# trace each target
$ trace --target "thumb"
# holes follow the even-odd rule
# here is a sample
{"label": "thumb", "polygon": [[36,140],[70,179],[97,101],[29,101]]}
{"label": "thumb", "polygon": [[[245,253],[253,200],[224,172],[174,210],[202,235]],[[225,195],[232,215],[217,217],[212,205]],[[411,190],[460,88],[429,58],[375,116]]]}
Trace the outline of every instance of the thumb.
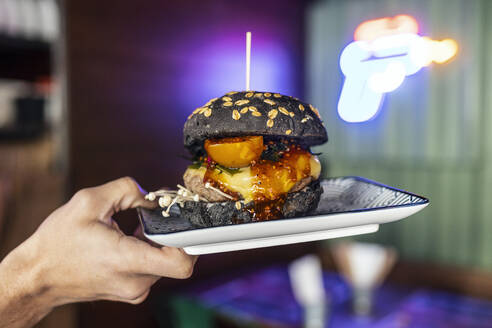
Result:
{"label": "thumb", "polygon": [[110,216],[117,212],[132,208],[141,207],[151,208],[155,207],[155,203],[149,201],[144,198],[145,191],[141,188],[135,180],[129,177],[124,177],[94,188],[92,188],[94,194],[103,199],[105,204],[109,205],[108,212],[104,214]]}

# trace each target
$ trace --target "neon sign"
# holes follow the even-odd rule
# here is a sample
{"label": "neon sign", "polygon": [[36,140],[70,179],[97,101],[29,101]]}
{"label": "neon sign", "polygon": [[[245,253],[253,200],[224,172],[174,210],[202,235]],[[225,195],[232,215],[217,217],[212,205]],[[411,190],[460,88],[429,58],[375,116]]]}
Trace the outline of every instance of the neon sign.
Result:
{"label": "neon sign", "polygon": [[454,57],[458,49],[456,41],[449,39],[439,41],[418,35],[418,24],[413,17],[405,15],[399,15],[392,18],[382,18],[361,23],[355,31],[354,36],[355,41],[345,47],[340,57],[340,67],[345,78],[338,104],[338,114],[345,121],[354,123],[367,121],[376,116],[386,93],[393,91],[401,85],[406,77],[417,73],[421,68],[429,65],[433,62],[442,64]]}

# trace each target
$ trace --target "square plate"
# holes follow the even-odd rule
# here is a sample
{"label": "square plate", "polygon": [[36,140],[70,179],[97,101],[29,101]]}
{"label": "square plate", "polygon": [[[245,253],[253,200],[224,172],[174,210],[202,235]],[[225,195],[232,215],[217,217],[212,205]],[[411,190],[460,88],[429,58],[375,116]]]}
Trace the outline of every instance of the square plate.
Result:
{"label": "square plate", "polygon": [[205,228],[193,226],[179,214],[179,207],[175,206],[171,212],[171,216],[167,218],[162,217],[160,208],[150,210],[141,208],[137,209],[145,236],[158,244],[182,248],[189,254],[204,254],[272,246],[342,237],[373,232],[377,231],[380,224],[396,221],[407,217],[425,208],[429,203],[428,199],[408,192],[387,186],[371,180],[359,177],[341,177],[320,180],[323,191],[318,207],[310,216]]}

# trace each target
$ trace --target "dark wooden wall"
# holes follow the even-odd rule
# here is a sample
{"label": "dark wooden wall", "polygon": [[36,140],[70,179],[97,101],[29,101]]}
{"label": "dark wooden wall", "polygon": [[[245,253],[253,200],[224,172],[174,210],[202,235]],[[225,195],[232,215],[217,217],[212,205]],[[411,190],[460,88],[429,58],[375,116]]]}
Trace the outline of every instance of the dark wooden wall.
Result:
{"label": "dark wooden wall", "polygon": [[[68,106],[70,126],[70,174],[72,191],[99,184],[126,175],[133,176],[145,189],[153,189],[164,185],[172,186],[179,182],[187,164],[179,155],[184,154],[182,143],[182,126],[188,114],[209,99],[231,90],[243,88],[244,74],[244,33],[249,30],[253,32],[253,87],[267,85],[277,87],[276,91],[302,97],[303,76],[304,16],[304,1],[264,1],[196,0],[166,1],[159,0],[139,1],[71,1],[67,0],[65,9],[68,76]],[[196,269],[196,279],[204,279],[218,273],[244,267],[251,268],[297,256],[311,249],[311,244],[202,257]],[[154,327],[149,302],[136,307],[122,304],[102,302],[81,305],[80,327]],[[120,216],[120,222],[127,231],[136,225],[135,213]],[[158,288],[164,289],[171,282],[165,279]]]}

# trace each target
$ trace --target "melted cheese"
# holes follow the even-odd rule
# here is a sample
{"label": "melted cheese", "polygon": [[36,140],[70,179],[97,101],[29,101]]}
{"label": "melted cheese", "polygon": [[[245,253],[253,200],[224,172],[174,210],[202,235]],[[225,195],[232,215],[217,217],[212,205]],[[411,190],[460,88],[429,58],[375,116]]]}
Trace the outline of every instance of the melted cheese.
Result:
{"label": "melted cheese", "polygon": [[[288,193],[296,183],[305,178],[310,176],[314,179],[318,179],[321,171],[321,166],[317,157],[308,153],[296,155],[289,164],[283,163],[285,165],[266,165],[262,168],[254,167],[250,166],[242,169],[237,173],[232,175],[225,172],[220,173],[217,169],[207,173],[207,169],[203,167],[196,169],[187,168],[190,170],[195,170],[204,180],[206,172],[208,178],[218,183],[222,189],[240,194],[245,201],[247,203],[253,200],[271,200],[276,199],[280,195]],[[265,167],[269,168],[267,171]]]}

